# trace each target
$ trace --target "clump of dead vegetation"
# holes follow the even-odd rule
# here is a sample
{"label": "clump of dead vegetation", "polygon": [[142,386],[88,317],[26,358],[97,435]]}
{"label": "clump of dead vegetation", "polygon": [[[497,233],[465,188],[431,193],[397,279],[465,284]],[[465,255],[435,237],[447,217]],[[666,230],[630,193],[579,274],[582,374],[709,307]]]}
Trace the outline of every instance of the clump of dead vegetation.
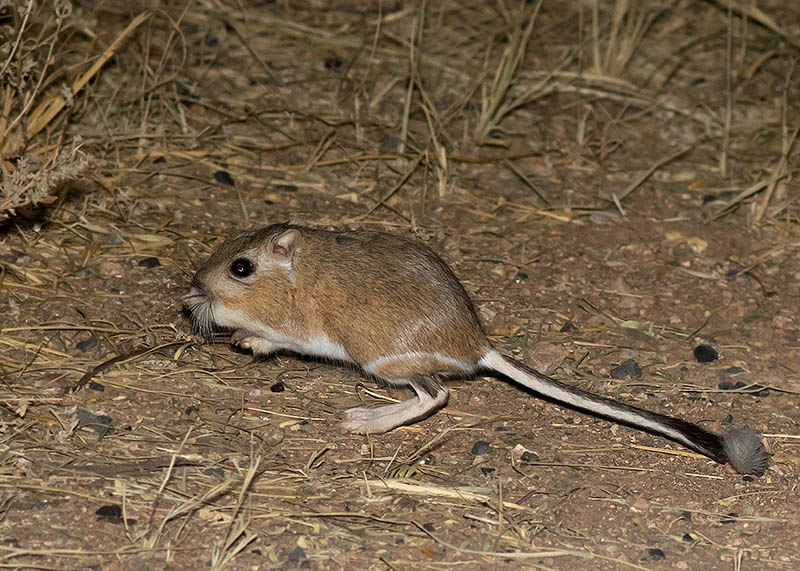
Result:
{"label": "clump of dead vegetation", "polygon": [[120,44],[147,16],[136,17],[101,54],[81,54],[73,52],[76,35],[80,32],[80,15],[75,14],[70,0],[55,0],[47,2],[7,0],[0,3],[0,121],[0,221],[12,216],[22,207],[52,202],[61,184],[85,174],[90,164],[90,156],[81,149],[80,136],[69,133],[72,118],[71,110],[76,104],[76,98],[112,56]]}

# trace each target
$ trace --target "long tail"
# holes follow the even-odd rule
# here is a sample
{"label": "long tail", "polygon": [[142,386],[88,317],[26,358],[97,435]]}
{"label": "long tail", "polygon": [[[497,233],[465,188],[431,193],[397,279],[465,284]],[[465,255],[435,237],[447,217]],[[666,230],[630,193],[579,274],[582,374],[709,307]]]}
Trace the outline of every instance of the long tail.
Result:
{"label": "long tail", "polygon": [[501,374],[544,396],[578,409],[669,438],[722,464],[730,463],[738,473],[761,476],[767,468],[769,457],[759,437],[748,428],[735,428],[721,436],[683,420],[655,413],[592,394],[555,380],[491,348],[478,363],[486,369]]}

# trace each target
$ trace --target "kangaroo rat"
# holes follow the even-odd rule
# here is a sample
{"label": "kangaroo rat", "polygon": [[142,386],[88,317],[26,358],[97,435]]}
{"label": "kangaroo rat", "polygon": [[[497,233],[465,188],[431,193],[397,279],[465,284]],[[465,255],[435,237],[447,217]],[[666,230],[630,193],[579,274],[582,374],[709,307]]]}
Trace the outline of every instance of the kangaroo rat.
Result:
{"label": "kangaroo rat", "polygon": [[495,350],[485,335],[466,291],[446,263],[425,245],[388,233],[368,231],[329,231],[288,224],[276,224],[262,229],[245,232],[224,242],[194,276],[183,302],[198,333],[209,334],[214,328],[233,329],[231,342],[260,356],[283,350],[355,364],[368,374],[396,386],[410,386],[416,396],[399,403],[373,408],[358,407],[345,411],[343,428],[356,433],[382,433],[426,417],[445,404],[450,394],[442,379],[487,374],[507,377],[545,397],[595,415],[669,438],[722,464],[729,463],[740,473],[762,475],[768,465],[768,454],[758,436],[747,428],[736,428],[720,436],[688,422],[597,396],[557,381]]}

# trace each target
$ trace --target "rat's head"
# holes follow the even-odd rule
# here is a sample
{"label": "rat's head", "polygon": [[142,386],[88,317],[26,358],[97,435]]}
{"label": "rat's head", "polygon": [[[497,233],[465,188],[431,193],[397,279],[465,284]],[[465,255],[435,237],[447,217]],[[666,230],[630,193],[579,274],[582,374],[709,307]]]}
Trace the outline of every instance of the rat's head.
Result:
{"label": "rat's head", "polygon": [[302,249],[303,238],[299,228],[286,224],[277,224],[259,230],[249,231],[225,241],[196,273],[191,282],[191,289],[183,298],[183,306],[190,316],[195,330],[204,335],[210,334],[215,328],[257,330],[264,326],[279,329],[288,321],[296,286],[296,260]]}

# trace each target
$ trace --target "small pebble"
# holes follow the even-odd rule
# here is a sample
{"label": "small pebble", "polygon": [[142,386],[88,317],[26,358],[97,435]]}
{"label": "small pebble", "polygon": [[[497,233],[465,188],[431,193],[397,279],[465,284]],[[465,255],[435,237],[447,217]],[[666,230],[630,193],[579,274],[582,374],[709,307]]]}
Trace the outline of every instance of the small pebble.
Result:
{"label": "small pebble", "polygon": [[570,321],[566,321],[562,326],[559,331],[563,333],[570,332],[575,330],[578,328]]}
{"label": "small pebble", "polygon": [[722,381],[718,384],[718,388],[722,390],[736,390],[747,385],[743,382],[739,381],[735,382],[727,380]]}
{"label": "small pebble", "polygon": [[122,509],[120,505],[116,504],[111,504],[102,506],[96,510],[95,514],[99,516],[104,519],[111,520],[117,520],[121,519],[122,515]]}
{"label": "small pebble", "polygon": [[138,264],[139,267],[150,269],[161,266],[159,259],[156,257],[146,257],[139,261]]}
{"label": "small pebble", "polygon": [[234,186],[235,182],[232,176],[228,172],[223,170],[219,170],[214,173],[214,179],[221,184],[228,186]]}
{"label": "small pebble", "polygon": [[338,69],[342,66],[343,62],[340,58],[336,57],[328,57],[324,62],[325,68],[330,70],[334,69]]}
{"label": "small pebble", "polygon": [[490,453],[490,444],[486,441],[480,440],[475,442],[473,446],[471,451],[473,455],[484,455]]}
{"label": "small pebble", "polygon": [[270,386],[270,391],[274,393],[284,392],[286,389],[285,385],[282,381],[278,381],[276,382]]}
{"label": "small pebble", "polygon": [[703,363],[707,362],[711,362],[719,358],[718,352],[711,346],[706,344],[702,344],[695,347],[693,351],[694,356],[697,361]]}
{"label": "small pebble", "polygon": [[521,456],[521,461],[524,463],[536,463],[540,461],[540,459],[537,454],[529,451],[525,451]]}
{"label": "small pebble", "polygon": [[666,559],[666,555],[664,551],[658,548],[651,548],[647,550],[647,555],[642,559],[652,561],[662,561]]}
{"label": "small pebble", "polygon": [[81,352],[85,352],[97,346],[98,342],[95,337],[91,337],[91,338],[81,341],[76,344],[77,349],[81,351]]}
{"label": "small pebble", "polygon": [[632,359],[627,359],[618,366],[611,369],[610,374],[612,378],[619,379],[625,378],[638,379],[642,377],[642,368]]}
{"label": "small pebble", "polygon": [[99,436],[105,436],[108,432],[113,421],[108,415],[96,415],[84,409],[77,409],[78,427],[86,427],[87,429],[95,431]]}
{"label": "small pebble", "polygon": [[307,558],[306,554],[303,548],[297,546],[293,551],[289,553],[288,560],[291,563],[295,564],[300,563],[306,560]]}

